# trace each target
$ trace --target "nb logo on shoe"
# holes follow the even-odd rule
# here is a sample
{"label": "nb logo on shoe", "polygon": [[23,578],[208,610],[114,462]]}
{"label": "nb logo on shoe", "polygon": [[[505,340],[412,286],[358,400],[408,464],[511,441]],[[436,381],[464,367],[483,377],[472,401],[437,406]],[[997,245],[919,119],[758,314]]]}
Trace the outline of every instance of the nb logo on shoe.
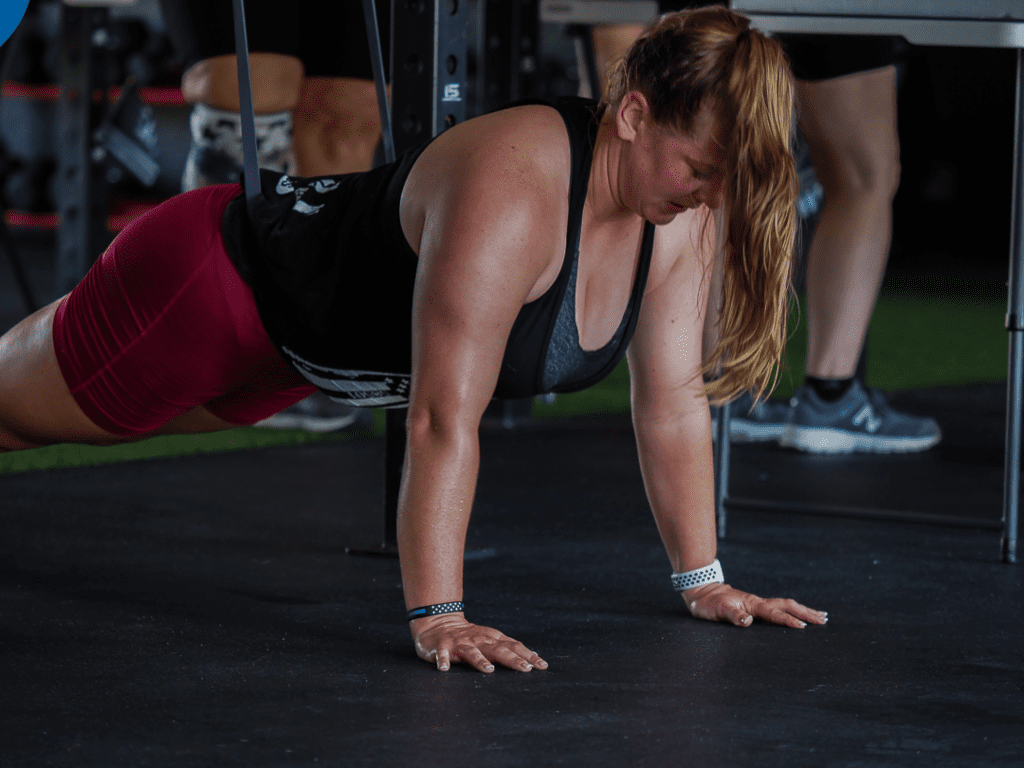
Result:
{"label": "nb logo on shoe", "polygon": [[867,432],[873,433],[881,427],[882,423],[882,419],[875,415],[872,406],[866,405],[852,419],[854,425],[859,426],[863,424]]}

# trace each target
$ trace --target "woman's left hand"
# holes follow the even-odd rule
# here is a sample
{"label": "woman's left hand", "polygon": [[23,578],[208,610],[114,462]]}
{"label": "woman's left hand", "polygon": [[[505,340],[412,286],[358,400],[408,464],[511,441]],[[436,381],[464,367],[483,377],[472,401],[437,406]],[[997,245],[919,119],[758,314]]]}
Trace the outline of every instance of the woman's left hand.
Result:
{"label": "woman's left hand", "polygon": [[730,622],[741,627],[750,626],[755,618],[771,623],[797,628],[804,628],[807,623],[822,625],[827,622],[827,613],[809,608],[791,599],[776,598],[766,599],[737,590],[726,584],[716,583],[684,591],[682,595],[693,617],[709,620]]}

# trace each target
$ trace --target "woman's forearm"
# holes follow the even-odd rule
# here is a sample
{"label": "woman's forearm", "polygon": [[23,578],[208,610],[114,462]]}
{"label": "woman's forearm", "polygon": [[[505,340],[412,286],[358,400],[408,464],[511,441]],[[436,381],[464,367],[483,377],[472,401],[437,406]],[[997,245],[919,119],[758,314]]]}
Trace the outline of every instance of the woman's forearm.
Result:
{"label": "woman's forearm", "polygon": [[649,501],[674,572],[682,572],[706,566],[715,559],[717,545],[714,513],[713,466],[711,443],[710,415],[705,404],[702,409],[668,418],[659,418],[641,413],[634,413],[634,424],[641,468]]}
{"label": "woman's forearm", "polygon": [[439,424],[437,420],[426,417],[418,420],[414,415],[410,420],[408,441],[398,513],[398,541],[405,598],[409,608],[438,603],[461,600],[465,539],[472,506],[479,465],[479,443],[476,430]]}

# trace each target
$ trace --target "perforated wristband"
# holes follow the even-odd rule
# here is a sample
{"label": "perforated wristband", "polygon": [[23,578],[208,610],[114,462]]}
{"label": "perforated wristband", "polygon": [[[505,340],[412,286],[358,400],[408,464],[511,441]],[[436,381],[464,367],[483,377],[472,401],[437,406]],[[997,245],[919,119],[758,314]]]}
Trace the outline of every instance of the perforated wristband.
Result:
{"label": "perforated wristband", "polygon": [[723,572],[719,560],[715,559],[709,566],[681,573],[673,573],[671,577],[673,588],[678,592],[714,583],[724,583]]}
{"label": "perforated wristband", "polygon": [[412,620],[425,617],[460,612],[464,612],[464,603],[461,601],[454,601],[439,604],[435,604],[412,609],[407,612],[407,620]]}

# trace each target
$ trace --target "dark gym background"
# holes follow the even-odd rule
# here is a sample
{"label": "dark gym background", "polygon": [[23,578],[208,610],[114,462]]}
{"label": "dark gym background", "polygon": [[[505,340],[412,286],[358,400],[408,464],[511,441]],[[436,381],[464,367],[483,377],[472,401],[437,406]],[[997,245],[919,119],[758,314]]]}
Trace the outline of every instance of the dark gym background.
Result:
{"label": "dark gym background", "polygon": [[[465,594],[470,619],[499,627],[539,651],[552,665],[546,673],[481,675],[459,667],[443,675],[415,658],[406,629],[397,560],[350,557],[345,548],[379,542],[384,460],[379,431],[330,442],[205,453],[171,456],[138,443],[126,448],[132,462],[78,467],[41,448],[31,471],[0,472],[0,768],[182,766],[524,766],[731,766],[949,768],[1020,765],[1024,754],[1024,583],[1019,566],[998,562],[1006,386],[992,382],[895,392],[894,405],[939,419],[944,440],[934,451],[904,456],[814,456],[757,445],[733,446],[731,495],[750,502],[731,511],[719,552],[728,581],[762,595],[785,594],[830,613],[829,625],[797,631],[757,624],[745,630],[690,619],[667,582],[670,570],[645,501],[628,414],[535,420],[512,431],[485,424],[481,431],[481,477],[469,536]],[[1009,234],[1014,66],[1011,51],[922,49],[904,68],[899,112],[903,164],[888,282],[919,292],[1004,298]],[[53,175],[56,0],[35,0],[0,102],[4,215],[39,300],[54,299]],[[111,51],[109,82],[137,77],[154,121],[160,179],[146,190],[115,166],[109,175],[113,225],[174,192],[188,146],[187,108],[174,98],[180,74],[152,0],[121,9],[102,43]],[[534,95],[576,92],[575,57],[564,29],[546,27],[518,61]],[[0,332],[26,312],[0,248]],[[825,503],[840,514],[801,514],[801,505]],[[494,95],[469,91],[479,104]],[[881,520],[880,507],[901,514]]]}

